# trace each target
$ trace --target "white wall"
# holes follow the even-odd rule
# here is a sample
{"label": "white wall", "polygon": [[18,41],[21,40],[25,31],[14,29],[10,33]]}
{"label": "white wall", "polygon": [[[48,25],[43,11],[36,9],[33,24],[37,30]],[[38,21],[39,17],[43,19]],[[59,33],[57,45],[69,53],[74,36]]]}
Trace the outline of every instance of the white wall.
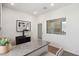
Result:
{"label": "white wall", "polygon": [[30,38],[35,39],[36,39],[36,25],[35,21],[36,23],[36,18],[33,16],[29,14],[18,11],[11,9],[3,7],[2,12],[2,20],[1,25],[2,27],[1,32],[2,30],[2,35],[8,37],[12,39],[10,40],[15,40],[15,37],[21,35],[22,35],[22,33],[16,32],[16,20],[20,20],[29,21],[31,22],[31,33],[32,37]]}
{"label": "white wall", "polygon": [[[66,50],[71,51],[71,52],[79,55],[79,27],[78,29],[79,25],[79,19],[78,21],[79,17],[79,4],[72,4],[74,5],[67,6],[62,8],[55,11],[52,11],[42,15],[38,17],[38,18],[33,16],[29,14],[14,10],[7,8],[4,7],[2,11],[2,19],[1,24],[2,28],[1,32],[2,30],[2,35],[6,36],[10,38],[12,39],[10,40],[15,40],[15,36],[21,35],[21,33],[16,32],[16,20],[20,19],[19,20],[31,21],[31,23],[32,27],[31,25],[32,32],[31,30],[32,34],[32,39],[37,39],[37,23],[42,23],[43,27],[42,26],[43,30],[42,28],[43,32],[43,39],[51,42],[55,42],[65,49]],[[46,20],[54,19],[64,17],[65,15],[67,19],[66,20],[67,22],[65,30],[66,31],[66,35],[62,35],[52,34],[47,34],[46,31]]]}
{"label": "white wall", "polygon": [[[42,28],[43,32],[43,40],[46,40],[52,42],[56,42],[57,43],[66,50],[67,50],[75,54],[78,54],[79,56],[79,4],[73,4],[62,8],[55,11],[52,11],[47,13],[40,16],[39,16],[38,20],[39,19],[38,23],[42,23],[43,27],[43,30]],[[66,16],[67,19],[66,20],[67,22],[65,30],[66,31],[66,35],[62,35],[52,34],[47,34],[46,31],[46,20],[54,19],[64,17]]]}
{"label": "white wall", "polygon": [[1,19],[1,2],[0,4],[0,21]]}
{"label": "white wall", "polygon": [[2,4],[0,2],[0,35],[1,33],[1,13],[2,9],[1,11],[2,7]]}

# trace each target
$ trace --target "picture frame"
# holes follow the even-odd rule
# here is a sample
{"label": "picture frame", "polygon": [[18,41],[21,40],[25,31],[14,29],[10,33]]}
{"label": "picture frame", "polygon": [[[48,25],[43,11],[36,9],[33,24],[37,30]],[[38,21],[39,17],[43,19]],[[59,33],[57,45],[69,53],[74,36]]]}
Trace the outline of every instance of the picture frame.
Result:
{"label": "picture frame", "polygon": [[66,17],[62,17],[62,18],[53,19],[49,20],[46,21],[46,32],[49,34],[60,34],[65,35],[66,33],[64,29],[65,26],[63,26],[67,24],[62,24],[66,22]]}
{"label": "picture frame", "polygon": [[29,21],[17,20],[16,21],[16,31],[19,32],[23,32],[21,31],[26,30],[31,31],[31,22]]}

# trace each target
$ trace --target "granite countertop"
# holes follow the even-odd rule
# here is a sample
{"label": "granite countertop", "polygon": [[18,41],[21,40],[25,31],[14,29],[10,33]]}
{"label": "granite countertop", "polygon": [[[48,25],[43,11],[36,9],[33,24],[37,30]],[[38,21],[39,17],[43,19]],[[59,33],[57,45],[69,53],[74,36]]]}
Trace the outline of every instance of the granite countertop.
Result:
{"label": "granite countertop", "polygon": [[13,45],[13,49],[7,53],[5,54],[0,54],[0,56],[22,56],[27,55],[35,50],[40,48],[46,45],[48,45],[48,42],[44,41],[39,41],[35,40],[33,41],[21,44],[14,46]]}

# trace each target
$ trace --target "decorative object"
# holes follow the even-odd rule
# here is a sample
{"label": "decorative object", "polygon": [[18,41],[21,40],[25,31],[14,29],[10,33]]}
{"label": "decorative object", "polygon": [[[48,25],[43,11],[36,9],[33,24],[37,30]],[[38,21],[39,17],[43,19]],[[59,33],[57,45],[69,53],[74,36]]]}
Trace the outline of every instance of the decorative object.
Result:
{"label": "decorative object", "polygon": [[31,22],[27,21],[17,20],[16,23],[16,31],[19,32],[23,32],[21,31],[26,30],[30,31],[31,29]]}
{"label": "decorative object", "polygon": [[7,53],[9,50],[9,40],[6,38],[0,38],[0,54]]}
{"label": "decorative object", "polygon": [[62,30],[62,23],[65,22],[66,22],[66,18],[64,17],[61,18],[50,20],[47,21],[47,33],[52,34],[67,34],[63,31]]}

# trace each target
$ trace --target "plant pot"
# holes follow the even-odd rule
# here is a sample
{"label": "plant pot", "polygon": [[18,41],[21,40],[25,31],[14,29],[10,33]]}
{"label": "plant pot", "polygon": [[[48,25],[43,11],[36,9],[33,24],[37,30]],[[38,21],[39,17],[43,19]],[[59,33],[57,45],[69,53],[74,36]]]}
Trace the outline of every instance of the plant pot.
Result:
{"label": "plant pot", "polygon": [[8,52],[8,46],[0,46],[0,54],[3,54]]}

